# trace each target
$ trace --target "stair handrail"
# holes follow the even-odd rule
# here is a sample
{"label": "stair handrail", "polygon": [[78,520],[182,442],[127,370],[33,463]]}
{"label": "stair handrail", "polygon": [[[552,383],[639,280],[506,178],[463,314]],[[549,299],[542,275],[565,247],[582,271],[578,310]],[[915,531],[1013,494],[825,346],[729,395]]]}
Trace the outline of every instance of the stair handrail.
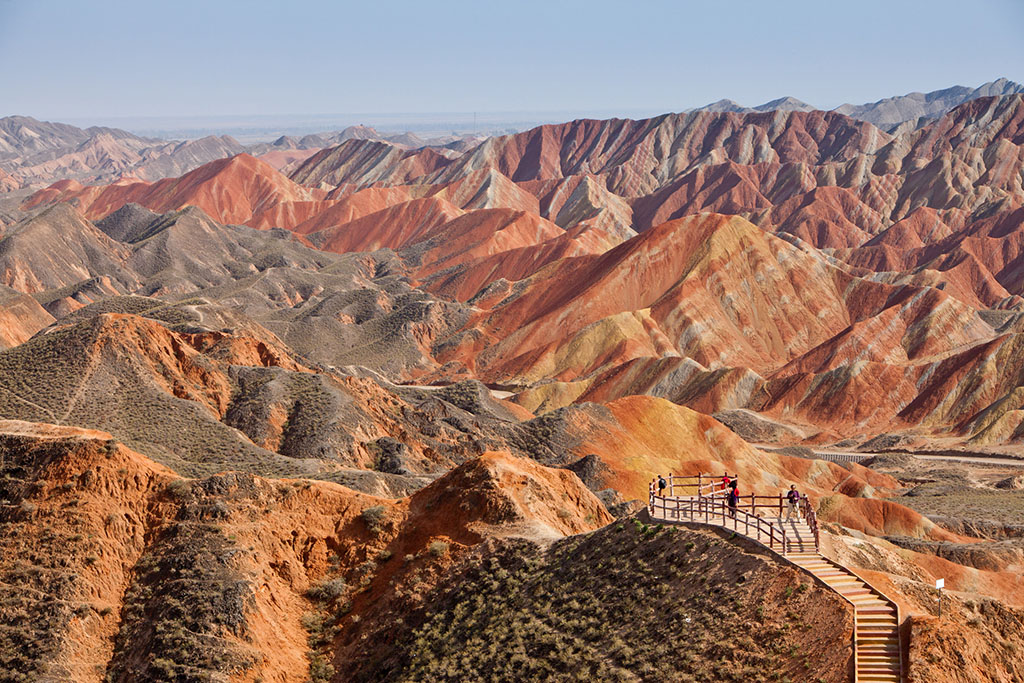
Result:
{"label": "stair handrail", "polygon": [[800,511],[812,533],[814,538],[815,550],[820,550],[819,529],[814,508],[806,494],[803,494],[799,500],[799,505]]}

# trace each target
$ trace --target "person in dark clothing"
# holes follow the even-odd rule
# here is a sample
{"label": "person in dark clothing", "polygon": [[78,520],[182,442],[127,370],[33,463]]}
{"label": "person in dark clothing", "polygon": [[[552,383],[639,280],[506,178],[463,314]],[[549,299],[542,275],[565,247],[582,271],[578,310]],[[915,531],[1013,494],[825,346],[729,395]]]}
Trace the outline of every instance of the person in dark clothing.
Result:
{"label": "person in dark clothing", "polygon": [[736,482],[732,481],[729,486],[728,501],[729,512],[731,517],[735,518],[739,499],[738,487]]}
{"label": "person in dark clothing", "polygon": [[660,496],[665,496],[665,490],[667,486],[667,482],[663,476],[659,474],[658,477],[658,491]]}
{"label": "person in dark clothing", "polygon": [[798,504],[800,500],[800,495],[795,484],[792,484],[786,495],[787,506],[786,521],[789,521],[794,515],[798,522],[800,519],[800,512],[799,514]]}

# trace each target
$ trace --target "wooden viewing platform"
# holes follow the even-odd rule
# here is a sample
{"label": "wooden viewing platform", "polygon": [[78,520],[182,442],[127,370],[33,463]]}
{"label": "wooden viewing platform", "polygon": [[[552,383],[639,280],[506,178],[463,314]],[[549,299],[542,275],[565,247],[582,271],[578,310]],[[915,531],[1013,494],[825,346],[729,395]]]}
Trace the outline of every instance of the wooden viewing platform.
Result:
{"label": "wooden viewing platform", "polygon": [[[735,508],[730,508],[725,500],[726,491],[720,478],[704,474],[690,476],[668,475],[663,495],[659,492],[657,478],[650,483],[648,512],[653,519],[665,523],[697,523],[729,529],[762,545],[831,588],[852,605],[855,617],[853,640],[854,661],[853,682],[902,682],[902,646],[899,627],[901,621],[898,605],[849,569],[821,555],[819,531],[814,507],[807,495],[802,495],[798,504],[799,520],[784,520],[786,505],[784,496],[743,495]],[[735,482],[739,475],[728,475]]]}

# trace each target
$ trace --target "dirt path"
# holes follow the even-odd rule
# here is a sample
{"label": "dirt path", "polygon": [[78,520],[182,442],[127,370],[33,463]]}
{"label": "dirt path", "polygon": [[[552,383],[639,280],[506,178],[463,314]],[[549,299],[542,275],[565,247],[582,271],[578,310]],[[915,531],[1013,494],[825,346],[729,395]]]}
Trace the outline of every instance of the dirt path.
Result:
{"label": "dirt path", "polygon": [[[856,462],[862,460],[877,456],[892,455],[907,455],[923,460],[946,461],[981,464],[991,464],[1024,468],[1024,461],[1010,456],[991,456],[924,454],[902,451],[894,451],[882,453],[874,452],[860,452],[811,449],[814,454],[828,460],[828,456],[836,456]],[[751,443],[751,445],[762,450],[775,451],[777,447],[769,444]]]}
{"label": "dirt path", "polygon": [[[447,385],[423,385],[401,384],[396,384],[395,386],[406,388],[410,388],[428,391],[434,391],[444,389]],[[514,392],[491,389],[488,389],[492,397],[499,400],[506,399],[516,394]]]}

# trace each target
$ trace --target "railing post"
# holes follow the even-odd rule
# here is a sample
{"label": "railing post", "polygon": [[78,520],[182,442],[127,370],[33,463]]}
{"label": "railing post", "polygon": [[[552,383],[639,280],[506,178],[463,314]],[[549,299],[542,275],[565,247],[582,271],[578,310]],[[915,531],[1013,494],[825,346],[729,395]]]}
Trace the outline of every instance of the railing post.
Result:
{"label": "railing post", "polygon": [[702,486],[702,473],[698,473],[698,486],[697,484],[698,497],[703,497]]}

